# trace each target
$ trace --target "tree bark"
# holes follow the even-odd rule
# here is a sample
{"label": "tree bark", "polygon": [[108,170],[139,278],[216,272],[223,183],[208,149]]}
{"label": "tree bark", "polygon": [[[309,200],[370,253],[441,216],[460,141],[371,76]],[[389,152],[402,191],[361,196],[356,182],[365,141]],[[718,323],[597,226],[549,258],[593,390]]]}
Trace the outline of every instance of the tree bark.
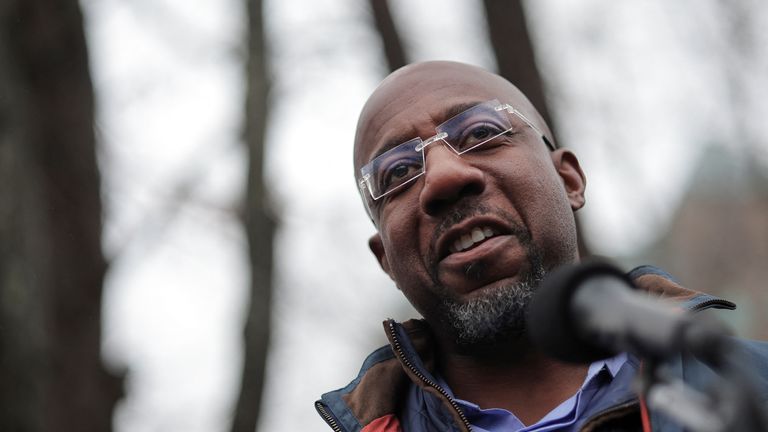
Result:
{"label": "tree bark", "polygon": [[102,285],[106,266],[101,249],[101,218],[100,179],[97,166],[93,120],[94,103],[81,13],[77,0],[13,0],[0,5],[0,176],[0,369],[0,431],[111,431],[113,407],[121,394],[121,381],[104,371],[100,356]]}
{"label": "tree bark", "polygon": [[489,37],[497,62],[499,73],[505,78],[516,85],[528,98],[550,127],[553,127],[541,77],[536,61],[534,49],[530,36],[521,0],[483,0],[487,17]]}
{"label": "tree bark", "polygon": [[248,239],[251,273],[250,299],[244,332],[245,355],[241,385],[232,426],[232,432],[254,432],[260,413],[270,335],[273,253],[273,240],[276,222],[271,210],[270,202],[264,176],[264,154],[270,83],[268,72],[268,55],[263,22],[263,5],[261,0],[247,0],[249,21],[248,34],[247,93],[245,115],[245,138],[249,156],[249,161],[245,203],[244,223]]}
{"label": "tree bark", "polygon": [[374,20],[374,24],[382,42],[383,48],[389,71],[393,71],[407,64],[407,58],[404,47],[395,23],[392,16],[387,0],[369,0],[370,7]]}
{"label": "tree bark", "polygon": [[[535,57],[535,50],[529,32],[522,0],[483,0],[487,18],[489,37],[497,62],[500,75],[517,86],[528,98],[549,126],[554,135],[553,139],[558,143],[556,128],[545,95],[545,87]],[[580,223],[577,218],[578,245],[581,258],[592,255],[586,243]]]}

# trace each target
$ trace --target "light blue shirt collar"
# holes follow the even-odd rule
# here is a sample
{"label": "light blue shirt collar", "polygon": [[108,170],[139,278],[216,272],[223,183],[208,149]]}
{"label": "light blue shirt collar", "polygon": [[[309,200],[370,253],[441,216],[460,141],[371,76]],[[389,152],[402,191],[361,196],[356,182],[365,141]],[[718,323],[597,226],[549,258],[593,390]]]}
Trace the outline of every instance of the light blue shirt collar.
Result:
{"label": "light blue shirt collar", "polygon": [[[626,352],[615,357],[594,362],[590,365],[584,381],[580,389],[573,395],[555,408],[534,424],[526,426],[512,413],[504,409],[496,408],[483,409],[471,402],[455,398],[451,390],[442,378],[437,376],[438,383],[452,396],[461,407],[472,426],[474,432],[493,432],[497,431],[514,432],[532,432],[567,431],[569,426],[573,425],[585,409],[589,401],[599,388],[612,380],[627,360]],[[609,380],[601,380],[595,379],[601,374],[610,374]]]}

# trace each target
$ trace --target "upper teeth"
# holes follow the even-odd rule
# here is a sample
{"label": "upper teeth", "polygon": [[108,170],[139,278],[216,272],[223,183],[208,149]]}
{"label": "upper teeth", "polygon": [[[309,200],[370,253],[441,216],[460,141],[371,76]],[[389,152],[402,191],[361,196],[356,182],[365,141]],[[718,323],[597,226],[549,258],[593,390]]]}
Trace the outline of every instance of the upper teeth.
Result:
{"label": "upper teeth", "polygon": [[494,234],[493,230],[488,227],[483,227],[481,228],[477,227],[472,229],[470,233],[463,235],[455,241],[449,248],[451,253],[459,252],[469,248],[475,244],[493,236]]}

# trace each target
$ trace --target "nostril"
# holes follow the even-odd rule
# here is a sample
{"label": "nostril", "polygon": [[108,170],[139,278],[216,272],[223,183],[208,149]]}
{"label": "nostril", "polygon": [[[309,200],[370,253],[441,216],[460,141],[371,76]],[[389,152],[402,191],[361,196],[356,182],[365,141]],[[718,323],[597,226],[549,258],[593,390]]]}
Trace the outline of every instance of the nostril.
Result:
{"label": "nostril", "polygon": [[447,195],[440,197],[436,196],[426,202],[424,206],[424,211],[428,214],[434,216],[444,212],[456,202],[464,197],[481,194],[483,189],[482,183],[466,183],[462,188],[457,190],[456,194]]}
{"label": "nostril", "polygon": [[481,193],[483,189],[482,184],[478,182],[479,183],[469,183],[464,186],[460,192],[461,197],[462,196],[471,195],[477,195]]}

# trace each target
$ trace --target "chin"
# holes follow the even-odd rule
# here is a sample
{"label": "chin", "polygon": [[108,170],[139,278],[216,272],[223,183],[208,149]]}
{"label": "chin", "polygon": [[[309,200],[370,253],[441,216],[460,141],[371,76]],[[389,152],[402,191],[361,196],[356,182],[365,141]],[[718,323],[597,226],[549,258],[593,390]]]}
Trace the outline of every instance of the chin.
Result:
{"label": "chin", "polygon": [[450,326],[457,346],[462,347],[472,347],[497,344],[503,341],[516,340],[525,336],[525,319],[530,301],[538,281],[531,278],[527,278],[523,280],[513,281],[504,280],[494,283],[473,291],[470,295],[460,301],[456,299],[445,299],[441,313],[446,323]]}

